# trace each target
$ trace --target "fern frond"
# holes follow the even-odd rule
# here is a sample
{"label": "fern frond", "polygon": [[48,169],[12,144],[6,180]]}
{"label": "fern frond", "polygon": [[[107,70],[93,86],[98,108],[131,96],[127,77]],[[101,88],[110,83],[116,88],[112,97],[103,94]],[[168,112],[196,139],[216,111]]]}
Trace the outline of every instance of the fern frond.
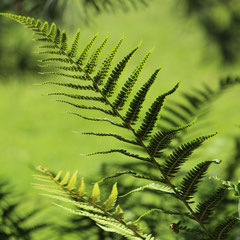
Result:
{"label": "fern frond", "polygon": [[52,82],[46,82],[42,83],[43,85],[48,84],[61,86],[70,88],[78,90],[90,90],[95,91],[94,87],[90,85],[83,85],[68,83]]}
{"label": "fern frond", "polygon": [[92,106],[94,107],[90,107],[88,106],[75,104],[67,101],[61,100],[56,100],[59,102],[65,103],[75,107],[78,108],[82,109],[95,110],[102,112],[106,114],[114,116],[114,113],[110,110],[106,110],[102,108],[96,107]]}
{"label": "fern frond", "polygon": [[72,114],[82,118],[83,119],[89,120],[91,121],[102,122],[106,122],[110,123],[115,126],[122,127],[123,127],[122,125],[115,122],[109,119],[105,118],[92,118],[83,116],[77,113],[74,113],[70,112],[70,114]]}
{"label": "fern frond", "polygon": [[67,57],[64,57],[60,58],[49,58],[41,60],[39,61],[43,63],[54,62],[68,63],[72,63],[71,62]]}
{"label": "fern frond", "polygon": [[236,224],[239,222],[239,219],[235,217],[231,217],[227,219],[223,222],[218,225],[212,235],[212,239],[215,240],[225,240],[227,236],[227,234],[234,226]]}
{"label": "fern frond", "polygon": [[115,183],[112,188],[112,191],[108,198],[104,203],[103,206],[106,211],[112,210],[114,207],[116,203],[117,198],[118,196],[117,183]]}
{"label": "fern frond", "polygon": [[189,200],[193,197],[197,190],[197,187],[199,183],[205,175],[209,167],[212,163],[216,163],[218,164],[221,162],[218,160],[215,160],[211,161],[207,161],[200,163],[195,167],[187,173],[187,174],[183,179],[181,184],[178,190],[181,197],[183,199],[188,201]]}
{"label": "fern frond", "polygon": [[120,92],[117,96],[113,104],[113,107],[116,109],[121,110],[125,104],[138,78],[145,64],[151,53],[152,52],[148,52],[141,62],[134,71],[125,83]]}
{"label": "fern frond", "polygon": [[60,48],[64,51],[66,51],[68,47],[68,36],[66,32],[64,30],[62,33],[61,43],[61,47]]}
{"label": "fern frond", "polygon": [[108,40],[108,38],[107,36],[104,40],[92,55],[89,60],[85,67],[84,68],[85,73],[90,74],[92,74],[94,72],[97,65],[97,62],[100,55]]}
{"label": "fern frond", "polygon": [[48,37],[52,39],[53,40],[54,40],[56,33],[56,28],[57,30],[56,25],[55,23],[52,23],[48,34]]}
{"label": "fern frond", "polygon": [[103,103],[105,103],[105,99],[102,97],[96,97],[86,96],[75,94],[70,94],[58,92],[59,93],[49,93],[48,96],[64,96],[75,99],[86,100],[91,101],[95,101]]}
{"label": "fern frond", "polygon": [[141,187],[139,187],[124,194],[119,196],[120,197],[125,197],[131,194],[138,192],[144,191],[145,189],[149,190],[153,190],[158,191],[162,193],[172,194],[175,192],[172,189],[172,188],[165,184],[161,184],[151,183],[152,184],[145,185]]}
{"label": "fern frond", "polygon": [[69,78],[73,79],[77,79],[85,81],[90,81],[89,77],[85,75],[73,75],[60,72],[38,72],[43,75],[47,74],[56,75]]}
{"label": "fern frond", "polygon": [[166,93],[158,97],[154,102],[145,115],[143,122],[139,128],[136,133],[136,136],[140,139],[144,140],[148,138],[152,131],[158,119],[159,113],[161,110],[166,97],[171,94],[175,92],[179,85],[179,82],[176,86]]}
{"label": "fern frond", "polygon": [[103,137],[104,136],[109,137],[113,137],[121,141],[135,145],[138,145],[135,141],[129,140],[117,134],[107,133],[99,133],[87,132],[83,132],[85,133],[81,133],[85,135],[90,135]]}
{"label": "fern frond", "polygon": [[136,122],[138,118],[142,105],[149,90],[151,86],[154,82],[160,70],[160,68],[156,70],[150,78],[142,87],[139,91],[134,97],[130,104],[129,108],[124,118],[125,125],[126,124],[130,124],[134,125]]}
{"label": "fern frond", "polygon": [[93,37],[86,46],[82,52],[79,56],[77,60],[76,61],[77,64],[81,66],[85,63],[86,60],[90,50],[92,47],[98,35],[97,33],[94,37],[93,35]]}
{"label": "fern frond", "polygon": [[205,136],[197,138],[194,140],[185,144],[184,144],[176,149],[169,157],[162,167],[162,169],[165,175],[170,177],[174,177],[179,170],[180,168],[186,160],[190,157],[194,150],[201,146],[204,141],[216,135],[216,133],[214,134]]}
{"label": "fern frond", "polygon": [[76,33],[70,49],[68,53],[69,57],[74,58],[76,56],[77,52],[80,39],[80,29],[78,29],[77,33]]}
{"label": "fern frond", "polygon": [[108,151],[95,152],[95,153],[84,154],[82,155],[87,156],[100,155],[105,154],[116,153],[120,153],[129,157],[135,158],[142,161],[149,162],[150,162],[150,159],[145,157],[142,157],[136,154],[131,153],[124,149],[112,149]]}
{"label": "fern frond", "polygon": [[149,153],[153,156],[160,157],[162,152],[161,151],[167,148],[168,144],[169,145],[176,135],[178,133],[181,131],[182,131],[191,126],[196,121],[194,121],[189,124],[185,126],[174,129],[166,130],[167,131],[158,132],[151,137],[153,138],[151,138],[148,146],[147,146]]}
{"label": "fern frond", "polygon": [[135,222],[136,223],[142,219],[144,217],[154,212],[158,212],[163,213],[169,215],[184,216],[189,217],[187,218],[191,218],[191,216],[187,213],[185,213],[170,211],[159,208],[153,208],[155,209],[151,209],[146,212],[139,217]]}
{"label": "fern frond", "polygon": [[204,222],[211,216],[216,206],[222,199],[226,191],[226,188],[219,188],[215,193],[206,200],[202,202],[197,205],[195,213],[198,219]]}
{"label": "fern frond", "polygon": [[50,190],[51,194],[44,194],[44,195],[59,201],[63,203],[67,203],[73,206],[77,207],[77,209],[70,208],[56,203],[54,204],[65,209],[75,214],[90,218],[100,227],[107,231],[113,231],[118,234],[122,235],[130,239],[142,240],[151,239],[155,240],[149,235],[143,233],[140,229],[136,223],[126,222],[124,216],[123,212],[119,206],[119,205],[115,207],[118,194],[117,185],[116,183],[113,185],[111,193],[106,201],[101,205],[100,198],[100,191],[98,183],[95,183],[92,192],[90,196],[83,196],[85,193],[84,181],[81,178],[80,183],[78,188],[76,188],[77,184],[77,171],[70,177],[69,171],[61,181],[60,180],[61,171],[56,175],[54,175],[45,168],[39,166],[38,169],[46,175],[51,182],[56,184],[57,191],[59,191],[59,188],[66,193],[66,196],[61,196],[61,191],[60,193],[51,191],[54,190],[47,185],[42,190],[46,191]]}
{"label": "fern frond", "polygon": [[123,36],[118,43],[114,48],[107,58],[106,58],[101,66],[99,71],[98,72],[94,77],[93,79],[95,84],[99,85],[103,85],[102,84],[107,76],[109,72],[111,65],[111,64],[121,45],[123,41]]}
{"label": "fern frond", "polygon": [[140,47],[137,47],[133,50],[126,56],[121,60],[113,70],[110,75],[102,90],[103,95],[107,97],[111,97],[113,94],[117,84],[120,78],[120,77],[128,63],[134,54],[138,49]]}

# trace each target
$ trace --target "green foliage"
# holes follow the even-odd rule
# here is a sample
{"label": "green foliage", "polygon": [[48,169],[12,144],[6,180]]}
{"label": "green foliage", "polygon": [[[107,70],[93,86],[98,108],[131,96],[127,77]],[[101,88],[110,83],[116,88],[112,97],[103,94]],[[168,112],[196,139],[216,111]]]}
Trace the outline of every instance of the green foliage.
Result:
{"label": "green foliage", "polygon": [[[89,196],[86,195],[84,181],[82,178],[77,184],[77,171],[70,177],[70,173],[68,172],[61,178],[62,171],[59,171],[58,174],[54,175],[39,165],[38,169],[45,175],[34,175],[37,180],[43,182],[40,184],[36,182],[35,187],[48,193],[43,195],[45,195],[66,204],[70,203],[71,208],[63,205],[55,204],[77,215],[83,216],[87,217],[91,219],[101,228],[106,231],[113,232],[117,233],[129,239],[133,239],[140,240],[144,239],[147,240],[155,240],[151,235],[144,234],[140,229],[137,223],[133,223],[125,220],[125,217],[123,212],[119,205],[116,205],[117,196],[118,196],[117,184],[115,183],[112,188],[111,192],[107,199],[102,203],[100,198],[101,194],[98,182],[94,184],[91,195]],[[75,206],[78,208],[75,209],[71,206]],[[68,198],[70,195],[71,199]]]}
{"label": "green foliage", "polygon": [[[108,36],[91,52],[95,45],[97,34],[93,37],[85,47],[78,53],[80,34],[78,30],[70,46],[67,33],[62,31],[52,23],[50,30],[47,21],[43,25],[40,20],[11,14],[2,14],[24,25],[30,29],[39,37],[35,40],[41,44],[40,48],[48,50],[40,53],[51,55],[40,62],[49,64],[41,67],[53,67],[60,71],[46,72],[44,74],[54,74],[69,78],[73,81],[81,81],[81,85],[74,82],[54,82],[50,81],[45,83],[59,86],[74,92],[56,92],[48,94],[70,98],[75,102],[71,102],[61,99],[56,101],[69,104],[76,109],[94,110],[99,112],[107,118],[100,118],[86,117],[76,112],[72,113],[86,120],[107,122],[126,130],[132,134],[132,138],[127,138],[115,133],[89,132],[85,134],[101,137],[113,137],[125,144],[135,145],[142,149],[145,155],[141,156],[131,150],[120,148],[93,153],[88,155],[118,153],[139,160],[162,175],[152,175],[150,171],[142,174],[132,170],[115,174],[105,178],[106,179],[127,175],[147,181],[157,181],[158,185],[146,185],[129,191],[125,195],[146,189],[152,191],[157,191],[183,203],[188,211],[188,213],[157,208],[149,209],[138,218],[135,222],[125,221],[123,212],[119,206],[116,206],[118,191],[115,183],[108,198],[102,203],[101,194],[98,182],[94,184],[91,196],[86,195],[84,180],[80,180],[79,186],[76,185],[77,179],[77,171],[71,177],[69,172],[61,179],[61,172],[55,175],[43,168],[39,168],[46,176],[37,176],[38,180],[49,183],[54,183],[54,186],[46,184],[36,184],[37,187],[45,191],[49,192],[48,196],[72,206],[70,207],[57,205],[75,214],[90,218],[103,230],[117,233],[131,239],[144,239],[149,240],[154,239],[151,234],[145,234],[136,222],[154,212],[160,212],[167,215],[177,215],[186,218],[189,224],[197,223],[197,231],[201,233],[201,239],[224,239],[226,234],[239,219],[232,217],[223,223],[212,234],[206,225],[206,221],[215,210],[216,205],[221,196],[220,192],[200,203],[195,212],[191,205],[199,186],[212,163],[220,163],[216,160],[201,162],[191,169],[181,181],[175,185],[172,181],[182,177],[180,173],[184,164],[196,149],[200,147],[204,141],[214,136],[213,134],[197,138],[173,149],[169,157],[162,155],[178,132],[182,132],[193,123],[189,123],[184,126],[180,125],[173,129],[168,129],[155,133],[155,129],[167,97],[177,90],[179,83],[167,92],[158,96],[144,115],[143,120],[139,120],[139,113],[145,101],[148,92],[156,79],[160,69],[154,70],[148,81],[138,91],[128,106],[128,100],[151,52],[149,52],[126,79],[119,93],[116,87],[124,70],[136,51],[140,48],[140,44],[136,47],[112,68],[112,62],[123,40],[123,37],[99,65],[98,60],[108,40]],[[199,105],[190,96],[184,95],[196,109]],[[188,231],[190,228],[179,225],[179,229]],[[79,104],[80,100],[90,103],[88,105]],[[84,95],[75,92],[81,90]],[[188,109],[178,104],[183,110]]]}
{"label": "green foliage", "polygon": [[31,224],[30,221],[39,213],[39,209],[34,210],[22,213],[22,210],[19,209],[23,206],[23,202],[13,194],[13,190],[9,183],[5,180],[1,179],[0,182],[0,239],[6,240],[9,239],[30,240],[35,232],[42,230],[47,227],[47,223],[35,224]]}

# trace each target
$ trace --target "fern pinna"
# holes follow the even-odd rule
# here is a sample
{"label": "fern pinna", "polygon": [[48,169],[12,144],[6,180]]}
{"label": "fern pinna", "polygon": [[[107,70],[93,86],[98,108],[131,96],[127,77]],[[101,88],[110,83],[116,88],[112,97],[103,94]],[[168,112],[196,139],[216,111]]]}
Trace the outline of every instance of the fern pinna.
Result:
{"label": "fern pinna", "polygon": [[[96,34],[82,50],[78,52],[80,36],[80,31],[78,30],[71,44],[69,46],[67,33],[59,29],[54,23],[50,27],[48,22],[43,23],[33,18],[3,13],[2,15],[17,21],[33,31],[38,37],[36,41],[42,44],[40,48],[45,50],[39,53],[43,55],[47,54],[51,56],[41,61],[44,67],[52,67],[58,70],[43,73],[52,74],[75,80],[75,82],[58,82],[50,81],[45,83],[72,89],[73,93],[63,92],[50,93],[49,95],[64,96],[68,98],[88,102],[92,105],[87,105],[62,99],[57,101],[68,104],[78,109],[93,110],[98,111],[107,116],[106,118],[96,118],[84,116],[78,113],[72,113],[82,118],[92,121],[103,121],[130,131],[134,139],[129,139],[114,133],[96,133],[90,132],[86,134],[104,137],[109,136],[128,144],[140,146],[148,156],[142,156],[122,148],[98,152],[93,154],[105,154],[117,152],[154,166],[161,173],[161,177],[143,176],[134,173],[132,176],[166,185],[168,191],[160,191],[169,194],[169,187],[171,190],[171,194],[185,205],[189,213],[183,216],[198,223],[202,238],[209,239],[224,239],[228,230],[233,226],[237,219],[232,217],[229,221],[221,223],[212,233],[206,228],[206,221],[210,216],[217,202],[221,200],[222,196],[218,191],[218,198],[212,197],[202,203],[194,210],[191,205],[199,184],[202,180],[210,165],[219,161],[207,161],[200,163],[190,170],[179,184],[172,182],[184,164],[195,150],[201,146],[203,142],[215,135],[202,136],[177,148],[168,156],[163,156],[163,152],[167,147],[175,135],[191,125],[154,133],[155,126],[158,120],[166,98],[177,90],[179,82],[171,90],[158,96],[146,112],[141,122],[138,118],[148,92],[158,75],[160,68],[156,69],[145,84],[141,87],[131,101],[125,114],[121,111],[126,107],[129,97],[151,52],[146,54],[133,71],[118,92],[116,88],[122,74],[128,63],[139,49],[140,44],[127,54],[116,66],[111,69],[112,62],[123,41],[122,37],[102,63],[98,64],[99,57],[108,41],[108,36],[91,52],[96,40]],[[109,212],[115,204],[117,191],[115,184],[109,199],[102,205],[98,205],[100,194],[98,184],[94,185],[93,194],[89,197],[83,197],[83,181],[77,191],[73,191],[77,177],[75,173],[69,181],[69,172],[59,181],[60,173],[55,176],[41,166],[40,170],[46,175],[46,179],[38,176],[39,180],[56,183],[60,190],[41,186],[44,190],[51,192],[51,196],[59,200],[71,203],[79,208],[79,210],[69,210],[75,213],[91,218],[102,228],[107,231],[114,231],[125,236],[130,239],[155,239],[150,235],[143,234],[137,224],[126,223],[122,220],[120,208],[115,208],[114,212]],[[219,226],[226,226],[223,232]],[[70,196],[72,200],[67,200],[66,195]],[[165,211],[166,215],[173,213]],[[174,212],[177,216],[182,214]],[[86,94],[78,94],[82,91]]]}

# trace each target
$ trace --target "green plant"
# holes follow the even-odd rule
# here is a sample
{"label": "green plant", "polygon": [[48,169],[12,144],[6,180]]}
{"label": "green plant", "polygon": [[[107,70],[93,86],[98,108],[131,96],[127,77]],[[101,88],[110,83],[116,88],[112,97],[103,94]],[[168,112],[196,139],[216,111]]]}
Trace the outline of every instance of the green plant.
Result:
{"label": "green plant", "polygon": [[[89,53],[95,42],[97,35],[92,38],[85,48],[78,54],[78,48],[80,36],[80,31],[78,30],[71,45],[68,45],[67,33],[58,29],[54,23],[49,27],[48,22],[42,23],[34,18],[2,13],[1,15],[8,17],[28,27],[39,37],[35,40],[43,44],[39,47],[45,50],[39,54],[48,54],[52,57],[41,60],[45,67],[55,68],[62,71],[53,70],[45,73],[57,75],[73,80],[69,82],[57,82],[51,81],[43,83],[67,88],[71,91],[50,93],[51,96],[64,96],[78,101],[82,100],[90,103],[85,105],[64,100],[57,100],[70,105],[77,109],[94,110],[109,117],[107,118],[99,118],[84,116],[78,113],[73,114],[87,120],[99,122],[106,122],[117,127],[123,131],[124,129],[132,134],[132,138],[113,133],[99,133],[89,132],[84,134],[102,137],[112,137],[124,143],[143,148],[144,156],[122,148],[93,153],[87,155],[119,153],[135,159],[145,165],[153,166],[159,175],[153,176],[150,172],[145,175],[132,171],[118,173],[101,181],[127,174],[135,178],[152,182],[150,184],[134,191],[141,191],[145,189],[156,190],[170,198],[179,201],[183,204],[180,210],[174,211],[169,205],[168,209],[153,208],[144,213],[134,221],[126,220],[122,209],[116,203],[118,195],[117,184],[115,183],[109,196],[104,202],[100,202],[100,194],[99,183],[95,183],[90,197],[85,192],[85,185],[82,178],[77,186],[77,171],[72,176],[68,171],[61,179],[61,171],[56,174],[52,173],[43,167],[38,168],[43,174],[36,177],[38,181],[43,181],[43,185],[36,183],[36,187],[48,192],[48,196],[68,205],[57,205],[75,214],[88,217],[96,222],[103,230],[117,233],[131,239],[155,239],[152,235],[144,232],[139,223],[142,218],[154,212],[158,212],[170,215],[176,215],[185,218],[186,225],[180,222],[170,224],[171,229],[177,233],[184,231],[190,232],[199,239],[225,239],[228,232],[238,221],[237,217],[232,216],[223,222],[219,221],[219,225],[213,229],[208,229],[209,220],[216,206],[223,197],[224,189],[219,189],[212,195],[203,199],[194,209],[193,204],[196,193],[211,164],[219,164],[220,160],[210,160],[198,163],[182,178],[179,174],[182,167],[192,154],[196,150],[208,139],[214,136],[216,133],[200,137],[175,148],[169,156],[164,155],[164,151],[178,133],[191,126],[193,122],[177,128],[154,132],[161,111],[166,98],[177,90],[179,83],[167,92],[157,97],[145,114],[142,120],[138,117],[150,88],[156,79],[160,69],[156,69],[148,80],[134,96],[125,112],[122,110],[127,106],[127,101],[142,70],[151,53],[147,53],[128,78],[119,92],[115,90],[120,78],[128,63],[140,46],[140,44],[129,53],[111,70],[112,62],[121,45],[123,37],[99,66],[97,62],[102,51],[108,40],[107,36],[88,58]],[[86,92],[84,96],[73,91]],[[74,83],[75,79],[81,83]],[[183,205],[187,211],[185,213]],[[90,105],[91,101],[95,103]]]}
{"label": "green plant", "polygon": [[21,207],[24,205],[22,199],[13,194],[14,191],[11,186],[6,180],[1,178],[0,181],[0,238],[4,240],[10,240],[15,239],[24,240],[28,240],[32,239],[33,234],[47,227],[46,223],[37,223],[33,224],[29,222],[35,217],[34,216],[39,213],[39,209],[35,209],[31,211],[26,212],[22,213]]}

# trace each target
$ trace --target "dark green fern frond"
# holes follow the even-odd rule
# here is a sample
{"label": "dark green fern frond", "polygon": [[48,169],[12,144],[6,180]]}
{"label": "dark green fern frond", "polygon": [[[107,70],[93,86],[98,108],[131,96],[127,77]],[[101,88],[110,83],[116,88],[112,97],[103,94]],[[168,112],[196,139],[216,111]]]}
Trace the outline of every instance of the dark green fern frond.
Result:
{"label": "dark green fern frond", "polygon": [[82,66],[85,62],[89,53],[89,52],[93,45],[98,35],[97,33],[89,42],[83,50],[81,54],[79,56],[76,62],[78,65]]}
{"label": "dark green fern frond", "polygon": [[152,52],[148,52],[141,62],[134,71],[129,78],[125,83],[120,92],[117,96],[113,104],[113,107],[116,109],[121,110],[125,104],[138,78],[145,64],[151,53]]}
{"label": "dark green fern frond", "polygon": [[77,52],[80,39],[80,30],[79,28],[75,36],[70,49],[68,53],[68,55],[72,58],[76,57]]}
{"label": "dark green fern frond", "polygon": [[59,102],[65,103],[80,109],[94,110],[102,112],[109,115],[113,116],[115,115],[111,110],[107,110],[99,107],[91,107],[83,105],[75,104],[67,101],[61,100],[56,100]]}
{"label": "dark green fern frond", "polygon": [[127,65],[127,64],[139,47],[137,47],[121,60],[113,70],[108,79],[102,90],[103,95],[109,97],[111,97],[113,94],[117,84],[120,78],[120,77],[124,70]]}
{"label": "dark green fern frond", "polygon": [[221,162],[218,160],[215,160],[211,161],[207,161],[200,163],[195,167],[187,173],[187,174],[183,179],[181,184],[178,190],[181,197],[183,199],[188,201],[189,200],[193,197],[197,190],[197,187],[199,183],[205,175],[209,167],[212,163],[216,163],[218,164]]}
{"label": "dark green fern frond", "polygon": [[168,130],[161,132],[157,132],[150,140],[150,144],[149,142],[148,149],[149,153],[153,156],[160,157],[162,152],[161,151],[167,148],[167,147],[175,136],[176,136],[177,133],[189,127],[193,124],[193,122],[185,126],[174,129]]}
{"label": "dark green fern frond", "polygon": [[114,48],[107,58],[104,61],[98,72],[94,78],[94,83],[98,85],[102,85],[103,82],[107,76],[109,72],[111,65],[111,64],[121,45],[123,41],[123,38],[121,38],[117,45]]}
{"label": "dark green fern frond", "polygon": [[97,122],[106,122],[110,123],[115,126],[122,127],[123,129],[123,125],[117,123],[107,118],[94,118],[86,117],[77,113],[73,113],[71,112],[69,113],[77,116],[83,119],[84,119]]}
{"label": "dark green fern frond", "polygon": [[228,238],[226,238],[228,233],[234,226],[236,224],[239,222],[239,219],[235,217],[231,217],[227,219],[223,222],[218,225],[212,235],[212,239],[215,240],[225,240]]}
{"label": "dark green fern frond", "polygon": [[194,150],[195,150],[201,146],[203,142],[212,137],[216,135],[216,133],[214,134],[205,136],[197,138],[194,140],[185,144],[184,144],[176,149],[169,157],[167,161],[164,164],[162,168],[163,171],[165,175],[170,177],[174,177],[179,170],[183,163],[190,157]]}
{"label": "dark green fern frond", "polygon": [[68,36],[66,32],[64,31],[62,33],[61,44],[61,48],[64,52],[65,51],[68,49]]}
{"label": "dark green fern frond", "polygon": [[198,219],[204,222],[211,216],[216,206],[222,199],[226,191],[226,188],[220,188],[216,191],[217,192],[211,195],[208,199],[202,202],[197,205],[195,213]]}
{"label": "dark green fern frond", "polygon": [[131,102],[128,110],[125,117],[124,118],[125,124],[130,124],[134,125],[138,119],[139,114],[142,107],[142,105],[150,88],[154,82],[160,70],[160,68],[156,70],[150,78],[142,87],[137,94],[136,94]]}
{"label": "dark green fern frond", "polygon": [[81,133],[85,135],[90,135],[102,137],[106,136],[107,137],[113,137],[123,142],[129,143],[135,145],[139,145],[135,142],[137,141],[130,140],[123,137],[118,134],[106,133],[100,133],[88,132],[84,132],[86,133]]}
{"label": "dark green fern frond", "polygon": [[108,151],[94,152],[96,153],[82,154],[85,156],[89,156],[98,155],[105,154],[116,153],[120,153],[129,157],[131,157],[142,161],[149,162],[150,162],[150,159],[146,157],[142,157],[137,154],[135,154],[131,153],[124,149],[112,149]]}
{"label": "dark green fern frond", "polygon": [[100,45],[95,51],[90,58],[88,62],[84,68],[85,73],[88,74],[92,74],[94,72],[97,65],[97,62],[100,55],[108,40],[108,37],[106,37],[102,43]]}
{"label": "dark green fern frond", "polygon": [[143,122],[137,131],[136,134],[137,137],[143,140],[147,139],[151,133],[158,119],[159,115],[159,113],[161,110],[166,97],[171,94],[175,92],[179,85],[179,82],[176,86],[166,93],[158,97],[154,102],[147,112],[143,120]]}
{"label": "dark green fern frond", "polygon": [[94,87],[90,85],[83,85],[68,83],[52,82],[46,82],[42,83],[43,85],[48,84],[61,86],[74,89],[77,90],[90,90],[95,91]]}
{"label": "dark green fern frond", "polygon": [[47,95],[51,96],[56,95],[54,96],[59,96],[59,95],[68,97],[70,98],[82,100],[95,101],[103,103],[105,103],[105,99],[102,97],[98,97],[84,96],[76,94],[70,94],[62,93],[58,92],[60,93],[50,93]]}

